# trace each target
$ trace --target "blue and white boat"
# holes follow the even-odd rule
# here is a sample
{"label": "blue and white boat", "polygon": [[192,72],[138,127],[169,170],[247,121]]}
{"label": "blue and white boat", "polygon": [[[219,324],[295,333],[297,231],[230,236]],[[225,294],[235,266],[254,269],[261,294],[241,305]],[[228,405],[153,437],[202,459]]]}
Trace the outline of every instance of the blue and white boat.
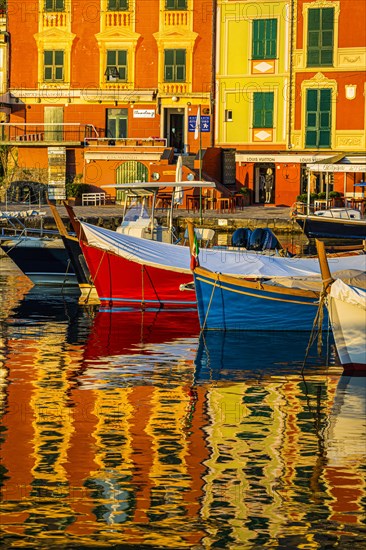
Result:
{"label": "blue and white boat", "polygon": [[[251,274],[248,268],[250,256],[246,263],[238,264],[236,273],[226,273],[204,266],[199,257],[195,258],[195,248],[191,243],[192,257],[196,260],[191,262],[200,326],[202,330],[214,330],[311,331],[318,311],[322,284],[321,276],[313,268],[314,258],[290,258],[270,257],[270,262],[264,263],[264,258],[256,256],[255,260],[262,262],[261,267],[252,265]],[[350,283],[359,277],[364,278],[366,263],[366,254],[344,256],[334,255],[328,259],[338,277]],[[322,324],[324,328],[328,328],[328,319],[325,311]],[[195,238],[190,234],[190,244]],[[357,284],[366,284],[364,279]]]}

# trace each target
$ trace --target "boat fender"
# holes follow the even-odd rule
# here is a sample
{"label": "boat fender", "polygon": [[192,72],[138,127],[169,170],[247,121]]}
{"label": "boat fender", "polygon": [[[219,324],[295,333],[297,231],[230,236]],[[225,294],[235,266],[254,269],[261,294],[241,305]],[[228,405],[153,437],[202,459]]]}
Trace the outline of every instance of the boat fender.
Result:
{"label": "boat fender", "polygon": [[257,228],[251,233],[247,249],[251,250],[255,250],[257,251],[262,250],[263,240],[264,236],[264,232],[263,228]]}
{"label": "boat fender", "polygon": [[261,250],[273,250],[280,249],[281,247],[279,242],[277,238],[273,232],[268,228],[264,228],[263,231],[262,247]]}
{"label": "boat fender", "polygon": [[232,236],[231,241],[232,246],[247,248],[249,243],[250,237],[252,233],[251,229],[245,228],[238,228],[240,229],[235,230]]}

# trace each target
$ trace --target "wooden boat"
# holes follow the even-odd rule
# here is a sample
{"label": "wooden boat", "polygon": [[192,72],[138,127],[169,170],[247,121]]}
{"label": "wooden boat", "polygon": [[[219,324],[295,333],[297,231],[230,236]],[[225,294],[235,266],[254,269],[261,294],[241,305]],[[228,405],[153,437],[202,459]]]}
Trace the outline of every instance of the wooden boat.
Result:
{"label": "wooden boat", "polygon": [[44,230],[43,225],[43,218],[46,213],[39,210],[29,210],[25,211],[1,212],[1,220],[7,225],[1,228],[0,245],[2,249],[13,261],[24,274],[36,285],[48,286],[77,287],[77,282],[73,266],[58,232],[51,230]]}
{"label": "wooden boat", "polygon": [[333,333],[338,356],[346,374],[366,372],[366,290],[350,285],[339,279],[335,279],[330,270],[323,242],[317,241],[317,246],[323,279],[324,289],[326,294],[325,301],[328,312]]}
{"label": "wooden boat", "polygon": [[[288,277],[284,271],[282,275],[278,277],[274,268],[272,276],[262,277],[257,277],[257,280],[249,279],[244,273],[232,275],[210,270],[201,265],[194,265],[193,270],[197,305],[201,329],[228,330],[299,331],[311,331],[319,304],[321,288],[314,277],[309,277],[305,271],[300,268],[297,278]],[[365,266],[366,256],[362,255],[358,264],[359,268]],[[333,265],[339,268],[340,257],[332,258]],[[353,260],[358,256],[346,258],[349,265],[354,264]],[[194,234],[190,234],[190,244],[194,239]],[[192,233],[194,228],[189,224]],[[290,257],[287,262],[294,260]]]}
{"label": "wooden boat", "polygon": [[48,205],[49,206],[59,232],[73,269],[80,291],[79,303],[88,304],[96,304],[100,302],[94,285],[92,282],[90,273],[80,246],[78,238],[74,235],[69,234],[61,218],[55,205],[49,202]]}
{"label": "wooden boat", "polygon": [[2,240],[0,245],[2,249],[14,262],[23,273],[36,285],[74,287],[78,287],[78,284],[74,270],[67,251],[61,238],[39,237],[23,235],[22,236],[8,237]]}
{"label": "wooden boat", "polygon": [[[102,307],[115,308],[135,305],[147,307],[187,307],[196,305],[196,296],[192,285],[193,279],[190,267],[190,251],[188,247],[159,242],[123,234],[77,220],[71,207],[65,205],[78,238],[100,300]],[[213,249],[202,249],[201,262],[211,270],[245,276],[256,279],[269,276],[308,277],[318,279],[318,285],[321,289],[320,267],[317,258],[305,259],[268,256],[240,250]],[[343,261],[337,256],[338,269],[349,267],[349,261],[356,270],[361,260],[357,256]]]}
{"label": "wooden boat", "polygon": [[310,214],[303,214],[297,209],[295,205],[291,211],[291,216],[298,224],[302,229],[308,238],[350,239],[355,240],[366,240],[366,220],[362,219],[360,210],[345,208],[335,208],[327,210],[320,210]]}

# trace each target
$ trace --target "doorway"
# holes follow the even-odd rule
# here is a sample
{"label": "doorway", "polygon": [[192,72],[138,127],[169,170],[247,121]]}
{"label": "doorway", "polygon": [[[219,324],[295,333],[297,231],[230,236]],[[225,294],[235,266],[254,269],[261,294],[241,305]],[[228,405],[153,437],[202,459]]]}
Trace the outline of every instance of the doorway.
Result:
{"label": "doorway", "polygon": [[256,164],[254,167],[254,202],[258,204],[266,204],[274,203],[275,199],[275,164]]}
{"label": "doorway", "polygon": [[174,148],[174,152],[178,154],[180,153],[184,153],[184,135],[185,131],[184,126],[184,113],[179,109],[164,109],[165,113],[164,120],[164,136],[167,140],[167,146]]}

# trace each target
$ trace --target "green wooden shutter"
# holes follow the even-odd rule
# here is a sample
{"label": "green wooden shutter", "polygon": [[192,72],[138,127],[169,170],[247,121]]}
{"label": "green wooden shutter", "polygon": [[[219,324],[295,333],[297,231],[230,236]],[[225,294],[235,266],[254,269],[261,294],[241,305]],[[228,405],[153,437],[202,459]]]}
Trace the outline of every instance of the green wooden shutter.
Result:
{"label": "green wooden shutter", "polygon": [[253,32],[252,55],[252,59],[264,59],[264,20],[253,20]]}
{"label": "green wooden shutter", "polygon": [[261,19],[253,21],[252,59],[274,59],[277,55],[277,19]]}
{"label": "green wooden shutter", "polygon": [[326,148],[330,147],[331,129],[331,89],[319,89],[317,90],[307,90],[306,107],[306,119],[305,142],[305,147]]}
{"label": "green wooden shutter", "polygon": [[265,54],[267,59],[275,59],[277,55],[277,19],[271,19],[266,21],[266,52]]}
{"label": "green wooden shutter", "polygon": [[274,96],[273,92],[263,93],[264,97],[264,127],[268,128],[272,128],[273,126],[273,112]]}
{"label": "green wooden shutter", "polygon": [[273,128],[273,114],[274,96],[273,92],[254,92],[253,113],[253,128]]}
{"label": "green wooden shutter", "polygon": [[333,62],[334,23],[334,8],[316,8],[308,10],[308,32],[307,55],[307,66],[331,66]]}

